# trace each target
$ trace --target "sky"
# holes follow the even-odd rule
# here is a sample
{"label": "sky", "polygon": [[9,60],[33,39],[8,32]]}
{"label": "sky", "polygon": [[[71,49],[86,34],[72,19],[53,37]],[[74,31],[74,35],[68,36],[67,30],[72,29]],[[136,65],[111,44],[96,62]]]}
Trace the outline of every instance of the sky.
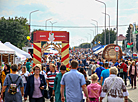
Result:
{"label": "sky", "polygon": [[[98,30],[98,33],[102,33],[102,32],[104,28],[105,19],[105,15],[101,12],[105,12],[105,8],[104,4],[101,3],[94,0],[0,0],[0,17],[5,17],[5,18],[18,16],[16,17],[24,17],[28,19],[28,24],[29,22],[29,13],[36,10],[40,10],[31,14],[31,25],[40,25],[44,27],[37,27],[31,26],[31,32],[35,29],[41,29],[46,30],[44,26],[45,26],[45,24],[46,20],[52,18],[51,20],[47,22],[47,30],[51,30],[52,29],[50,21],[53,22],[51,23],[57,22],[52,26],[65,26],[63,27],[72,26],[82,27],[85,26],[89,28],[66,28],[54,27],[53,30],[58,31],[68,31],[70,34],[70,46],[75,46],[81,44],[79,43],[90,42],[94,37],[96,33],[97,35],[97,29],[95,33],[95,28],[94,23],[97,27],[96,22],[95,22],[90,19],[92,19],[98,21],[98,25],[100,26]],[[138,1],[136,0],[118,0],[119,2],[119,17],[118,15],[119,21],[119,25],[127,25],[125,26],[119,26],[119,34],[123,34],[125,37],[129,24],[138,23]],[[110,23],[112,29],[116,27],[116,18],[117,0],[100,0],[106,4],[106,13],[110,15]],[[107,15],[106,17],[106,23],[108,29],[109,27],[109,18]]]}

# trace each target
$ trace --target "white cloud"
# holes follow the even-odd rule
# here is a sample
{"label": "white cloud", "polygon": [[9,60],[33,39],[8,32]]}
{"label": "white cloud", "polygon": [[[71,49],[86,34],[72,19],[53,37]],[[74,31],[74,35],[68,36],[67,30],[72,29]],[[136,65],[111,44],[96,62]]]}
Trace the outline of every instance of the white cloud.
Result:
{"label": "white cloud", "polygon": [[[49,9],[44,9],[42,12],[41,10],[32,16],[32,24],[44,25],[46,19],[53,18],[52,21],[53,22],[58,22],[54,25],[66,26],[70,26],[68,25],[74,26],[72,25],[79,26],[93,26],[89,23],[92,23],[97,24],[90,19],[94,19],[98,21],[99,25],[99,26],[104,26],[104,17],[105,16],[101,13],[104,12],[104,5],[99,3],[94,0],[22,0],[24,1],[18,0],[6,0],[2,2],[13,5],[13,7],[17,7],[16,6],[29,4],[30,5],[35,4],[39,4],[43,6],[45,6]],[[127,24],[135,22],[133,21],[137,22],[138,20],[138,14],[134,13],[131,15],[128,13],[132,12],[138,8],[129,8],[125,9],[120,8],[123,6],[120,6],[119,9],[119,18],[119,24]],[[74,44],[72,42],[71,45],[76,45],[80,44],[79,43],[78,39],[87,39],[83,36],[90,36],[86,33],[90,33],[92,32],[88,29],[80,28],[71,28],[73,29],[67,28],[68,29],[65,28],[61,30],[68,30],[70,33],[70,40],[74,42]],[[117,1],[105,0],[103,0],[103,2],[107,3],[107,13],[110,15],[111,19],[111,25],[116,25],[116,6],[115,2]],[[16,14],[16,10],[14,11],[10,11],[2,10],[4,11],[0,12],[0,16],[9,16],[14,15]],[[126,34],[127,27],[119,27],[119,34]],[[101,33],[104,28],[104,27],[103,28],[99,28],[99,31],[97,32]],[[107,21],[106,25],[108,26],[109,22],[108,15],[107,17]],[[30,11],[29,10],[27,14],[25,14],[25,17],[28,17],[28,15]],[[109,4],[111,3],[113,5],[114,3],[114,6],[112,8]],[[120,12],[123,11],[127,11],[128,14]],[[54,30],[58,30],[61,28],[54,28]],[[32,29],[38,28],[40,27],[32,27]],[[126,1],[129,5],[129,1],[130,0]],[[52,25],[49,23],[48,21],[48,25]],[[48,28],[49,30],[52,28]],[[93,29],[94,31],[96,30],[94,29]],[[40,8],[35,8],[38,9]],[[36,19],[35,17],[36,15]]]}

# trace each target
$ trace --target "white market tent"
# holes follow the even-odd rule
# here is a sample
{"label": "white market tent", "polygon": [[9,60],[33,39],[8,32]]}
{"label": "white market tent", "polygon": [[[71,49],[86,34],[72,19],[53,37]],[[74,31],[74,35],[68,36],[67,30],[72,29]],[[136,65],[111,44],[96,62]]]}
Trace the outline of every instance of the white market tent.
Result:
{"label": "white market tent", "polygon": [[27,58],[32,58],[30,54],[20,49],[13,45],[9,42],[5,42],[4,45],[5,45],[12,49],[17,53],[21,55],[23,55]]}
{"label": "white market tent", "polygon": [[2,43],[0,43],[0,54],[15,54],[15,51],[12,49],[8,47]]}
{"label": "white market tent", "polygon": [[0,65],[2,65],[2,62],[6,62],[7,63],[11,62],[12,65],[14,63],[14,59],[15,51],[12,49],[8,47],[1,42],[0,43],[0,59],[1,57],[0,61]]}

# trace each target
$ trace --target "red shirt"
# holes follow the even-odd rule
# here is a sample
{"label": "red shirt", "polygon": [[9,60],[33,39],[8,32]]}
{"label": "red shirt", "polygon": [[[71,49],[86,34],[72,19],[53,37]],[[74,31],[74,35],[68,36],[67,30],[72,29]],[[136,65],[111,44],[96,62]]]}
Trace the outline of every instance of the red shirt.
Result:
{"label": "red shirt", "polygon": [[124,63],[123,63],[120,65],[120,69],[124,68],[122,69],[124,70],[122,71],[127,72],[127,68],[128,68],[126,64]]}

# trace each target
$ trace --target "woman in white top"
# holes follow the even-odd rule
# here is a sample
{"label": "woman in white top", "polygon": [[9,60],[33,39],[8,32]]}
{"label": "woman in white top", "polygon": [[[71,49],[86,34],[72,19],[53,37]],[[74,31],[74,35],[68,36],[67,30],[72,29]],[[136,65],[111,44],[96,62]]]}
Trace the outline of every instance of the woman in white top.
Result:
{"label": "woman in white top", "polygon": [[23,66],[22,68],[22,72],[21,70],[20,75],[22,78],[24,86],[24,93],[26,88],[27,83],[27,79],[29,75],[29,72],[27,71],[25,66]]}

